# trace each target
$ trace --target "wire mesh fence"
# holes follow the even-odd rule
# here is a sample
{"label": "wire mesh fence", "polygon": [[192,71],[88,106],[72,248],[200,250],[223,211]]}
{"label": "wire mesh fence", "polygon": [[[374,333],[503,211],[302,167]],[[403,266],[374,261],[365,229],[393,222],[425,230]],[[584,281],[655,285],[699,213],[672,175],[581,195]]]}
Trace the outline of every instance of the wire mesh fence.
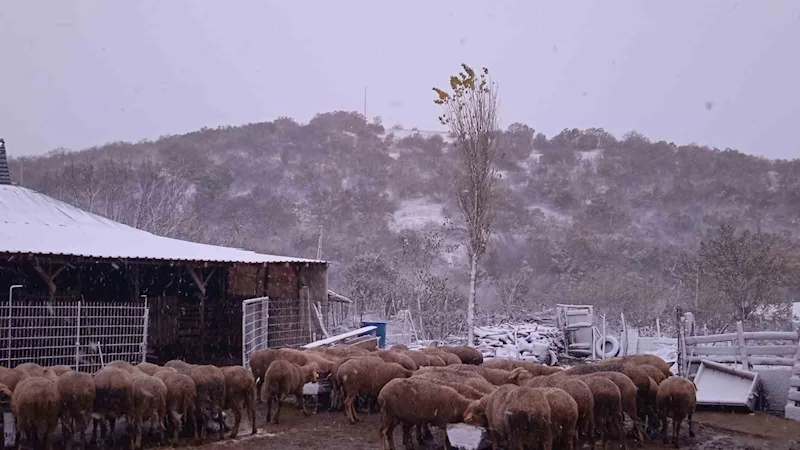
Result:
{"label": "wire mesh fence", "polygon": [[308,343],[312,338],[311,334],[310,313],[307,309],[309,303],[290,298],[273,298],[261,297],[242,301],[242,362],[244,366],[249,368],[249,359],[253,352],[267,348],[294,347]]}
{"label": "wire mesh fence", "polygon": [[76,370],[92,372],[101,368],[104,362],[120,360],[136,363],[143,361],[146,354],[149,309],[146,303],[139,304],[125,303],[116,304],[75,301],[62,301],[48,302],[24,300],[0,303],[0,350],[0,361],[7,367],[13,367],[26,362],[33,362],[43,366],[66,365]]}

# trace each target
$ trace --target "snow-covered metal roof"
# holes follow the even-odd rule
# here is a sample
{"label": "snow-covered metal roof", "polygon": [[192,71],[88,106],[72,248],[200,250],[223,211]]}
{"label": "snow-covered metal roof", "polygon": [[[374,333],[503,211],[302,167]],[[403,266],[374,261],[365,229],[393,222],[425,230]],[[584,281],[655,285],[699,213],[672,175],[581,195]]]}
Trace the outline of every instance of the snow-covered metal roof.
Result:
{"label": "snow-covered metal roof", "polygon": [[8,185],[0,185],[0,253],[23,254],[66,255],[107,259],[127,259],[237,263],[324,263],[324,261],[261,254],[245,250],[197,243],[159,236],[96,215],[23,187]]}

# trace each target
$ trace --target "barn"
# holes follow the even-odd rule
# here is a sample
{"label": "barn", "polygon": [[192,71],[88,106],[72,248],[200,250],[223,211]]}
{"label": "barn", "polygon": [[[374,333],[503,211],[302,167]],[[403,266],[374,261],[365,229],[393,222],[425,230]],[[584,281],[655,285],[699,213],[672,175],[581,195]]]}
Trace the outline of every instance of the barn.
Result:
{"label": "barn", "polygon": [[255,342],[261,346],[292,346],[306,343],[323,334],[328,311],[327,262],[317,260],[260,254],[246,250],[202,244],[159,236],[98,216],[24,187],[13,185],[8,175],[4,151],[0,143],[0,328],[0,365],[12,366],[31,360],[47,365],[58,364],[91,367],[112,359],[164,361],[178,357],[194,363],[241,364],[244,351]]}

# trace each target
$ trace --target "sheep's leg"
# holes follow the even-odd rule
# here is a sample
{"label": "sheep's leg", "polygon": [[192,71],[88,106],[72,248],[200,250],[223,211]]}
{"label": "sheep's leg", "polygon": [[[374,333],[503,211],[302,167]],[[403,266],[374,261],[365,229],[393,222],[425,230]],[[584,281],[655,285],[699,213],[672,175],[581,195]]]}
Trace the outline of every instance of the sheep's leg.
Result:
{"label": "sheep's leg", "polygon": [[237,404],[234,404],[232,410],[234,417],[234,424],[229,438],[235,438],[237,437],[242,416],[242,410],[241,405]]}
{"label": "sheep's leg", "polygon": [[258,429],[256,426],[256,416],[255,399],[251,396],[247,395],[244,399],[244,406],[247,410],[248,417],[250,417],[250,424],[253,428],[253,434],[258,434]]}
{"label": "sheep's leg", "polygon": [[595,441],[594,437],[595,429],[595,423],[593,414],[589,414],[586,419],[584,433],[585,431],[585,436],[588,441],[591,450],[595,450]]}
{"label": "sheep's leg", "polygon": [[279,395],[276,399],[277,404],[276,406],[276,410],[273,419],[273,424],[279,424],[279,420],[280,412],[282,407],[282,403],[280,398]]}
{"label": "sheep's leg", "polygon": [[627,449],[626,435],[624,427],[624,416],[621,411],[617,416],[617,420],[615,421],[615,425],[618,436],[620,443],[621,448]]}
{"label": "sheep's leg", "polygon": [[668,442],[667,425],[667,420],[666,415],[662,415],[661,420],[662,427],[661,431],[662,437],[662,442],[665,446]]}
{"label": "sheep's leg", "polygon": [[402,426],[403,430],[403,442],[406,450],[414,450],[414,446],[413,441],[411,434],[412,430],[412,425],[404,422]]}
{"label": "sheep's leg", "polygon": [[351,423],[355,424],[358,420],[355,409],[355,399],[356,393],[348,393],[348,394],[344,402],[344,406],[349,419]]}
{"label": "sheep's leg", "polygon": [[679,441],[679,435],[681,426],[683,419],[683,417],[678,417],[673,420],[674,432],[674,443],[676,448],[680,448]]}
{"label": "sheep's leg", "polygon": [[389,430],[393,421],[393,419],[384,411],[382,418],[381,425],[379,431],[380,450],[393,450],[390,443]]}
{"label": "sheep's leg", "polygon": [[552,450],[553,444],[553,434],[550,428],[549,427],[544,429],[544,437],[542,441],[542,446],[543,450]]}
{"label": "sheep's leg", "polygon": [[258,404],[262,404],[263,403],[262,396],[262,389],[264,382],[264,378],[261,376],[259,376],[256,382],[256,399]]}
{"label": "sheep's leg", "polygon": [[694,434],[693,428],[692,411],[690,411],[688,415],[688,419],[689,435],[691,438],[695,437],[695,432]]}
{"label": "sheep's leg", "polygon": [[267,402],[267,408],[266,421],[267,425],[269,425],[272,414],[272,405],[274,400],[274,396],[270,393],[267,397],[266,404]]}
{"label": "sheep's leg", "polygon": [[301,391],[295,394],[298,405],[300,405],[302,412],[305,416],[310,416],[311,412],[308,410],[307,405],[305,399],[305,397]]}

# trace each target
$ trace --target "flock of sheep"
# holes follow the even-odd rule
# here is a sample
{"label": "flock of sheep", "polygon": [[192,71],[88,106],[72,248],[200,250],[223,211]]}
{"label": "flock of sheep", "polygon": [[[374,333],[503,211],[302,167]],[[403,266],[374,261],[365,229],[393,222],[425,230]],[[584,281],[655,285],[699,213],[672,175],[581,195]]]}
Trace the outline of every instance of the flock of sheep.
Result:
{"label": "flock of sheep", "polygon": [[[208,365],[191,365],[179,360],[173,360],[163,366],[147,363],[133,365],[124,361],[112,361],[93,374],[74,371],[68,366],[56,366],[44,368],[34,363],[24,363],[12,369],[0,367],[0,402],[10,401],[17,429],[17,442],[20,447],[25,444],[35,449],[52,447],[52,434],[60,420],[64,443],[67,448],[73,447],[75,433],[80,434],[80,444],[86,445],[86,432],[91,419],[93,423],[91,442],[96,442],[98,425],[101,439],[112,448],[117,448],[114,435],[115,424],[120,418],[125,418],[131,448],[141,448],[143,423],[148,422],[161,443],[168,441],[174,444],[185,427],[195,438],[205,439],[211,421],[218,422],[222,431],[231,431],[230,437],[237,436],[243,409],[249,413],[254,433],[256,432],[254,407],[255,381],[250,371],[242,366],[219,367]],[[223,410],[232,410],[235,420],[234,427],[228,428],[224,421]]]}
{"label": "flock of sheep", "polygon": [[[666,443],[667,418],[673,418],[673,436],[676,446],[681,422],[688,417],[691,436],[696,387],[690,380],[670,376],[669,366],[660,358],[644,354],[577,366],[566,370],[523,361],[493,360],[484,362],[481,353],[470,347],[439,347],[412,351],[400,345],[387,350],[370,351],[353,347],[337,347],[302,350],[285,348],[260,350],[251,355],[250,370],[240,366],[193,365],[176,359],[161,366],[148,363],[133,365],[123,361],[113,361],[94,374],[73,371],[69,366],[42,367],[29,362],[11,369],[0,367],[0,401],[10,401],[17,427],[18,443],[32,444],[33,448],[52,448],[51,435],[60,420],[66,448],[72,448],[77,431],[84,446],[90,418],[93,424],[91,441],[96,442],[98,426],[102,441],[116,448],[113,431],[117,420],[125,418],[131,448],[141,448],[143,423],[148,422],[161,443],[176,443],[184,429],[189,435],[204,441],[211,423],[218,422],[221,437],[230,430],[230,437],[236,437],[244,411],[256,433],[254,402],[267,398],[267,422],[279,423],[282,396],[295,395],[299,407],[307,415],[303,392],[304,385],[327,376],[332,384],[331,410],[343,409],[351,423],[358,422],[356,399],[362,397],[370,408],[380,407],[383,418],[379,434],[381,449],[394,449],[393,429],[400,424],[405,448],[414,449],[413,428],[420,443],[431,437],[430,427],[462,422],[487,428],[495,449],[504,444],[510,449],[535,448],[576,448],[584,443],[593,448],[598,437],[606,449],[609,439],[617,439],[624,449],[627,431],[623,427],[624,415],[631,419],[633,436],[640,441],[660,428]],[[226,409],[234,414],[234,426],[229,429],[224,420]]]}
{"label": "flock of sheep", "polygon": [[[271,349],[255,352],[250,361],[258,392],[263,392],[268,398],[268,421],[278,422],[282,394],[295,395],[304,413],[308,414],[303,403],[303,385],[317,380],[320,373],[329,377],[333,388],[331,408],[344,410],[351,423],[358,421],[355,403],[358,395],[367,400],[376,399],[383,418],[379,434],[380,448],[394,450],[393,431],[398,424],[402,427],[404,444],[408,450],[414,448],[412,432],[415,427],[419,443],[430,437],[429,425],[444,427],[448,424],[462,422],[484,427],[488,430],[495,449],[505,443],[509,449],[542,448],[574,449],[585,442],[593,449],[598,436],[605,449],[610,438],[617,438],[622,448],[626,448],[626,431],[622,425],[625,415],[631,420],[633,436],[639,441],[661,429],[665,444],[667,440],[667,417],[673,420],[673,440],[677,447],[681,422],[688,417],[690,437],[694,435],[691,417],[696,405],[696,385],[685,378],[672,377],[667,363],[656,356],[641,355],[605,360],[599,363],[581,365],[565,370],[529,362],[496,359],[484,362],[481,353],[470,347],[438,347],[412,351],[400,344],[386,350],[371,351],[350,347],[323,348],[303,351],[292,349]],[[272,416],[272,404],[277,402],[277,409]]]}

